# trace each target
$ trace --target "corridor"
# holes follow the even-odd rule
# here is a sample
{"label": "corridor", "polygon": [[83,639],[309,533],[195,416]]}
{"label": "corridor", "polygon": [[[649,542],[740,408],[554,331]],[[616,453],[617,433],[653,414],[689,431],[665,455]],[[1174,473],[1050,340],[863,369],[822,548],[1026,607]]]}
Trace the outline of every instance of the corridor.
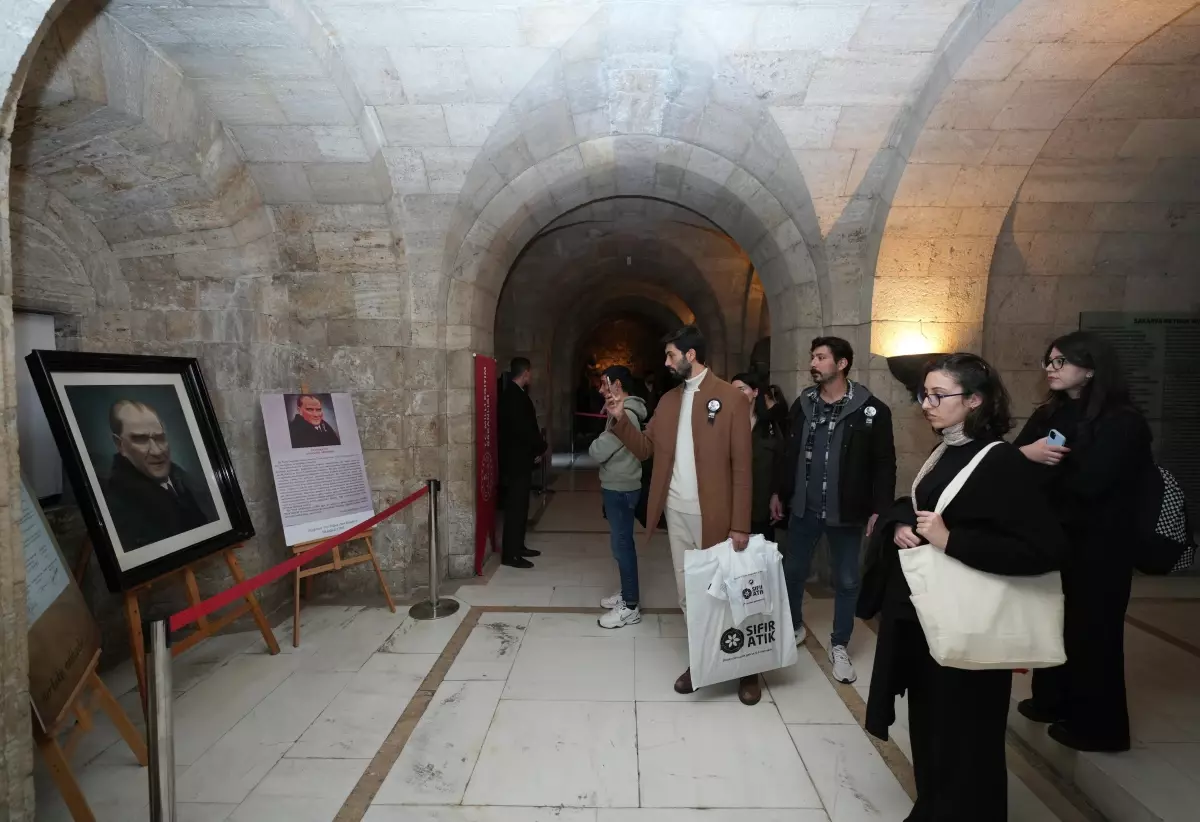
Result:
{"label": "corridor", "polygon": [[[560,473],[528,543],[543,553],[527,571],[489,565],[489,575],[459,587],[454,595],[469,607],[442,621],[419,622],[374,606],[310,605],[303,610],[303,645],[268,657],[258,634],[233,634],[207,642],[176,660],[176,757],[180,822],[794,822],[900,822],[910,810],[911,767],[903,711],[892,743],[878,744],[860,728],[874,651],[871,627],[859,623],[850,649],[861,678],[854,687],[834,684],[823,647],[832,623],[832,602],[816,589],[805,611],[810,634],[797,666],[767,675],[763,701],[752,709],[739,704],[733,684],[680,697],[671,684],[687,664],[686,628],[677,608],[665,537],[639,546],[646,615],[640,624],[613,633],[597,627],[595,601],[617,585],[594,473]],[[1097,774],[1121,764],[1109,790],[1157,786],[1140,815],[1111,815],[1109,819],[1189,820],[1200,794],[1190,765],[1200,748],[1194,694],[1200,685],[1200,661],[1186,653],[1188,613],[1161,588],[1130,610],[1143,628],[1130,625],[1131,685],[1139,745],[1128,757],[1098,757]],[[146,777],[111,728],[101,723],[72,759],[100,822],[143,822],[148,819]],[[1080,822],[1105,818],[1069,799],[1015,743],[1009,749],[1010,820]],[[38,822],[66,822],[69,817],[43,770],[38,768]],[[125,663],[106,677],[131,716],[139,716],[131,669]],[[1163,648],[1170,648],[1171,676],[1141,676],[1163,662]],[[1180,782],[1167,779],[1159,764],[1173,754]],[[1155,744],[1169,728],[1172,745]]]}

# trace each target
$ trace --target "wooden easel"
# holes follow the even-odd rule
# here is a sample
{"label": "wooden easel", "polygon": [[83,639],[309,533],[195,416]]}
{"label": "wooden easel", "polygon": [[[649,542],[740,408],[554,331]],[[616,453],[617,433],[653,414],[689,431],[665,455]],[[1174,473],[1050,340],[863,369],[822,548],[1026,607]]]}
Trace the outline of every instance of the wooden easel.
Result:
{"label": "wooden easel", "polygon": [[[189,605],[194,606],[201,602],[194,566],[211,558],[205,558],[155,578],[124,592],[124,607],[127,619],[131,652],[144,713],[147,707],[147,682],[143,649],[144,645],[140,607],[140,593],[166,580],[181,574]],[[172,657],[177,656],[203,640],[212,636],[247,613],[251,614],[265,641],[270,654],[275,655],[281,652],[278,643],[255,595],[253,590],[245,596],[244,603],[214,620],[204,616],[197,621],[197,628],[185,637],[172,642]],[[234,554],[239,544],[220,551],[236,584],[244,582],[245,576]],[[76,567],[77,581],[81,582],[92,548],[91,539],[85,539],[82,555]]]}
{"label": "wooden easel", "polygon": [[[61,716],[43,731],[34,718],[34,735],[36,745],[45,761],[51,776],[62,796],[75,822],[95,822],[95,818],[70,767],[69,759],[85,735],[94,728],[93,713],[97,708],[105,713],[129,747],[139,765],[145,767],[149,763],[146,742],[96,672],[100,652],[97,651],[92,658],[85,677],[81,680]],[[59,737],[68,727],[73,719],[74,723],[64,744],[60,744]]]}
{"label": "wooden easel", "polygon": [[[366,548],[366,554],[347,558],[341,556],[342,545],[334,546],[331,552],[332,561],[321,565],[296,568],[294,572],[294,608],[293,647],[299,647],[300,639],[300,581],[305,578],[305,597],[311,599],[312,595],[312,577],[370,561],[373,565],[389,608],[394,614],[396,609],[385,579],[373,549],[374,528],[350,541],[364,541]],[[292,546],[293,555],[301,554],[325,540],[314,540]]]}

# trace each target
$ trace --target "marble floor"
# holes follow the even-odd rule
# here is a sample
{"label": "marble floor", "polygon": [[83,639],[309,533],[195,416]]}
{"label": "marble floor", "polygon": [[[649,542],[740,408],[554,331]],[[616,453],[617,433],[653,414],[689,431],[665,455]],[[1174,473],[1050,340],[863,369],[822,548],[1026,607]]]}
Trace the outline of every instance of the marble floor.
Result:
{"label": "marble floor", "polygon": [[[452,592],[466,607],[443,621],[422,622],[375,607],[311,606],[303,609],[303,646],[269,657],[258,634],[234,634],[209,640],[175,660],[176,781],[180,822],[596,822],[900,822],[911,809],[906,710],[901,706],[892,744],[877,745],[858,724],[871,673],[875,634],[860,622],[850,648],[860,676],[854,687],[833,684],[824,657],[832,620],[832,601],[818,595],[805,601],[810,638],[796,666],[767,675],[763,701],[751,708],[741,705],[731,684],[683,697],[673,692],[673,680],[687,665],[686,628],[679,613],[665,536],[638,547],[645,616],[640,624],[612,633],[596,626],[596,601],[617,587],[593,474],[565,475],[527,542],[544,552],[530,571],[491,566],[489,575]],[[1130,612],[1176,644],[1131,626],[1131,695],[1140,750],[1107,766],[1130,782],[1169,788],[1151,813],[1109,818],[1171,821],[1200,805],[1200,794],[1161,780],[1161,762],[1194,779],[1200,769],[1200,660],[1178,644],[1196,643],[1199,612],[1181,616],[1159,588]],[[146,775],[106,721],[101,719],[72,757],[72,764],[99,822],[141,822],[148,819]],[[1014,749],[1010,753],[1010,819],[1031,822],[1092,820]],[[35,774],[38,822],[64,822],[70,818],[41,764]],[[140,728],[141,718],[131,666],[125,663],[104,677]],[[1149,677],[1142,674],[1164,649],[1181,656]]]}

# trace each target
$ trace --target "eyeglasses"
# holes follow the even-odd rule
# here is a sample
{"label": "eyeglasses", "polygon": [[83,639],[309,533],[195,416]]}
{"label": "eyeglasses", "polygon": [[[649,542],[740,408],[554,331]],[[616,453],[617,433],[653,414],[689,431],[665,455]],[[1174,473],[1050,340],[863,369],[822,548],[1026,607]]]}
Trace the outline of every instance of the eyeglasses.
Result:
{"label": "eyeglasses", "polygon": [[952,394],[928,393],[921,389],[917,394],[917,398],[919,405],[923,406],[928,401],[931,408],[938,408],[943,400],[952,397],[958,397],[967,396],[967,392],[961,392]]}
{"label": "eyeglasses", "polygon": [[1044,369],[1047,369],[1055,371],[1061,370],[1067,362],[1067,357],[1060,356],[1044,361],[1043,364]]}

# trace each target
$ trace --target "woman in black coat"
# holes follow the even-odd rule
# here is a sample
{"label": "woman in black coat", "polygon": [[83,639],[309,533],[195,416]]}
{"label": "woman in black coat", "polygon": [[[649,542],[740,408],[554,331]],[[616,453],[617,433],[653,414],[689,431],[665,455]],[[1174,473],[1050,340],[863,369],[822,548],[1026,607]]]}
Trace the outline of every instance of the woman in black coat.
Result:
{"label": "woman in black coat", "polygon": [[775,524],[770,515],[770,503],[772,484],[777,464],[784,447],[782,431],[767,408],[765,391],[758,376],[748,373],[740,373],[731,380],[731,384],[743,393],[751,405],[752,447],[752,475],[751,528],[753,534],[762,534],[767,541],[775,542]]}
{"label": "woman in black coat", "polygon": [[[1148,478],[1155,475],[1149,426],[1132,404],[1112,345],[1093,333],[1078,331],[1057,339],[1047,348],[1044,363],[1051,396],[1035,412],[1015,442],[1032,466],[1068,537],[1069,551],[1063,574],[1065,601],[1065,645],[1068,661],[1064,666],[1034,672],[1032,699],[1021,702],[1018,710],[1031,721],[1051,723],[1048,734],[1058,742],[1075,750],[1117,752],[1130,749],[1130,732],[1124,676],[1124,619],[1131,592],[1136,542],[1142,521],[1135,515]],[[1065,447],[1052,446],[1046,438],[1053,429],[1065,436]]]}
{"label": "woman in black coat", "polygon": [[976,454],[1011,430],[1008,395],[994,369],[976,355],[956,354],[943,357],[928,368],[920,396],[923,414],[943,439],[914,482],[915,513],[912,498],[900,499],[880,521],[872,536],[858,607],[859,618],[881,617],[867,712],[866,730],[884,741],[895,718],[894,698],[907,691],[917,802],[906,822],[1007,822],[1007,781],[1005,739],[1012,675],[1007,670],[964,670],[940,666],[933,658],[910,598],[910,591],[900,566],[899,551],[929,543],[969,566],[989,573],[1016,576],[1039,575],[1058,569],[1066,541],[1043,496],[1028,485],[1025,460],[1016,448],[1004,442],[990,450],[941,516],[933,512],[943,491]]}

